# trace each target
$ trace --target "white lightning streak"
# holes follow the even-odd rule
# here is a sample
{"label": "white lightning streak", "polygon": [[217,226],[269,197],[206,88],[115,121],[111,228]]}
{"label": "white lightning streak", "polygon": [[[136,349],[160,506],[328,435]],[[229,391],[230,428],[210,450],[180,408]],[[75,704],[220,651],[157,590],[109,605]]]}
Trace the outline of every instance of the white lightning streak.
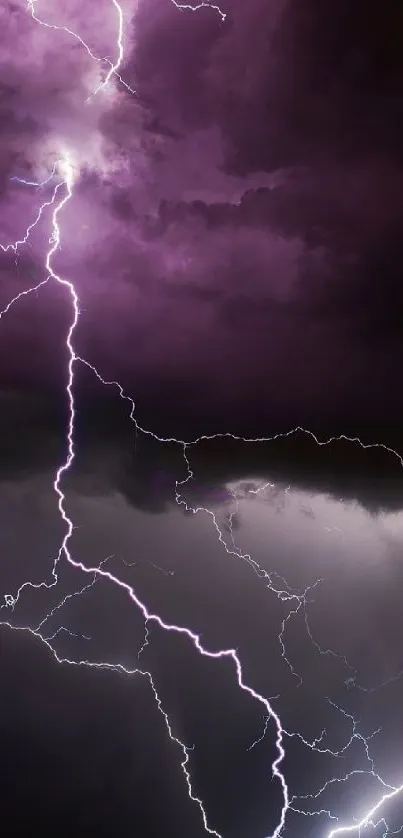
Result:
{"label": "white lightning streak", "polygon": [[35,219],[27,228],[23,237],[13,242],[6,245],[0,244],[0,248],[3,252],[7,252],[11,250],[16,253],[19,247],[27,243],[31,232],[36,226],[40,220],[45,209],[46,208],[53,205],[56,199],[58,192],[63,185],[62,183],[56,186],[53,192],[52,198],[41,205]]}
{"label": "white lightning streak", "polygon": [[328,838],[334,838],[339,835],[347,835],[355,832],[360,836],[362,829],[370,825],[372,817],[376,814],[383,805],[395,797],[403,791],[403,783],[402,785],[383,795],[381,799],[368,811],[361,821],[352,825],[335,827],[328,835]]}
{"label": "white lightning streak", "polygon": [[212,9],[220,15],[222,22],[226,20],[227,15],[221,9],[218,5],[214,5],[207,2],[202,2],[195,5],[180,3],[176,2],[176,0],[170,0],[177,9],[185,11],[190,11],[194,12],[204,8]]}
{"label": "white lightning streak", "polygon": [[[48,649],[57,663],[75,666],[83,666],[90,669],[112,671],[128,676],[139,675],[147,678],[151,687],[157,707],[164,719],[169,738],[174,744],[178,745],[183,755],[181,766],[187,785],[189,797],[199,808],[206,832],[219,838],[224,838],[221,834],[209,827],[202,801],[193,793],[190,774],[188,768],[190,746],[186,746],[173,732],[168,715],[164,709],[150,672],[138,668],[130,669],[120,664],[113,664],[106,662],[96,662],[84,659],[78,661],[59,656],[49,641],[55,637],[47,638],[31,627],[20,626],[4,621],[0,625],[14,631],[20,631],[27,632],[41,641]],[[82,635],[78,636],[89,639]]]}
{"label": "white lightning streak", "polygon": [[49,176],[43,181],[39,182],[33,181],[29,181],[22,178],[16,176],[9,179],[13,182],[17,182],[23,185],[37,187],[37,188],[42,187],[48,184],[53,178],[57,168],[57,165],[55,164]]}
{"label": "white lightning streak", "polygon": [[[61,236],[59,222],[60,213],[73,195],[74,171],[67,154],[60,165],[60,171],[65,180],[56,188],[65,187],[65,193],[59,201],[52,214],[52,234],[49,241],[50,247],[47,253],[45,262],[47,277],[67,289],[71,300],[73,313],[66,340],[66,346],[68,354],[68,378],[66,388],[69,412],[67,435],[67,457],[57,471],[53,486],[58,499],[58,508],[66,529],[56,562],[64,555],[70,565],[86,573],[104,578],[126,591],[130,598],[141,612],[146,623],[155,622],[161,629],[187,637],[200,654],[211,659],[228,659],[234,663],[239,688],[263,705],[266,712],[274,722],[276,730],[276,746],[278,755],[272,764],[272,775],[279,781],[283,795],[283,803],[279,822],[273,834],[273,838],[279,838],[284,825],[289,802],[288,788],[280,767],[285,755],[283,744],[283,731],[280,719],[268,700],[244,682],[241,662],[234,648],[216,651],[207,650],[201,643],[200,636],[187,627],[166,623],[160,616],[149,611],[146,606],[137,596],[133,588],[108,571],[100,567],[89,567],[73,559],[69,549],[69,542],[73,533],[74,526],[65,509],[65,497],[62,487],[62,480],[65,474],[71,467],[75,457],[74,440],[75,406],[73,390],[74,380],[74,365],[77,360],[91,367],[96,374],[96,370],[76,355],[73,343],[73,338],[79,317],[79,300],[72,282],[61,277],[54,269],[52,263],[53,258],[60,246]],[[204,826],[212,834],[222,838],[216,831],[208,827],[206,814],[202,806]],[[188,759],[187,749],[182,767],[186,774],[190,794],[190,781],[186,767]]]}
{"label": "white lightning streak", "polygon": [[117,45],[118,47],[118,56],[114,64],[106,57],[100,57],[95,55],[87,44],[78,33],[68,27],[49,23],[41,19],[36,15],[35,8],[37,0],[27,0],[27,7],[33,20],[42,26],[49,29],[57,31],[63,31],[71,36],[79,42],[84,48],[91,59],[100,63],[105,63],[109,66],[109,70],[105,80],[93,92],[92,97],[108,83],[113,75],[117,77],[120,83],[131,93],[135,95],[136,91],[131,88],[122,78],[118,72],[123,56],[123,46],[122,42],[123,28],[123,15],[122,10],[117,0],[111,0],[118,13],[119,24]]}
{"label": "white lightning streak", "polygon": [[51,277],[47,277],[36,285],[20,292],[8,303],[4,309],[0,311],[0,321],[4,315],[8,313],[8,312],[15,303],[23,297],[27,296],[34,292],[37,292],[39,289],[47,284],[50,278]]}

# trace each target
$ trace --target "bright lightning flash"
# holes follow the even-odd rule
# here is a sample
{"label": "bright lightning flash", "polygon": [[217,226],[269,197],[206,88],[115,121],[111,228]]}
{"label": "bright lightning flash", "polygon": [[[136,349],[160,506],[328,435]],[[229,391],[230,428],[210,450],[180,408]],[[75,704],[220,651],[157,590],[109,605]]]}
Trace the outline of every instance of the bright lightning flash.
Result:
{"label": "bright lightning flash", "polygon": [[[159,615],[150,611],[137,595],[134,588],[106,569],[107,558],[98,566],[90,567],[74,559],[69,547],[74,525],[66,510],[66,497],[63,490],[63,479],[74,463],[75,455],[74,433],[75,429],[74,371],[77,363],[87,366],[103,385],[116,387],[119,395],[130,407],[130,418],[135,428],[161,442],[174,442],[181,446],[187,470],[186,480],[176,482],[176,502],[195,514],[202,511],[211,517],[220,542],[228,554],[246,561],[258,576],[263,579],[268,589],[284,603],[289,603],[289,611],[283,621],[278,638],[281,653],[295,677],[301,679],[287,659],[284,638],[286,624],[302,609],[305,615],[308,634],[321,654],[336,654],[329,650],[322,650],[311,634],[306,612],[308,594],[321,580],[299,593],[291,590],[286,581],[274,573],[267,573],[249,554],[243,554],[236,546],[232,530],[232,522],[236,509],[231,513],[229,521],[231,542],[229,547],[213,511],[205,507],[190,507],[183,498],[183,487],[193,476],[189,458],[191,446],[205,440],[223,436],[242,439],[231,434],[200,437],[192,442],[169,438],[164,439],[139,426],[134,417],[135,407],[133,400],[126,395],[118,382],[105,380],[93,365],[75,353],[74,337],[80,314],[79,299],[72,281],[59,275],[54,264],[61,242],[61,221],[65,205],[74,198],[74,184],[80,175],[74,160],[74,149],[62,153],[50,176],[40,183],[16,178],[11,179],[28,186],[43,187],[56,176],[60,181],[54,188],[51,199],[42,204],[34,221],[27,228],[22,238],[10,244],[0,245],[2,252],[17,251],[28,242],[29,236],[48,208],[52,207],[50,244],[45,261],[45,280],[14,297],[0,313],[0,320],[20,298],[38,290],[50,281],[66,289],[72,313],[65,344],[67,356],[67,372],[66,395],[69,413],[66,441],[67,449],[65,461],[57,469],[53,485],[60,515],[65,527],[65,534],[53,566],[51,583],[24,583],[15,595],[7,594],[2,609],[14,609],[24,588],[53,587],[58,583],[57,568],[62,558],[72,567],[91,577],[91,582],[73,594],[66,595],[35,628],[18,627],[5,620],[0,624],[14,630],[28,631],[42,641],[52,653],[57,662],[120,671],[127,675],[138,674],[148,678],[158,709],[163,716],[169,737],[181,750],[183,757],[181,764],[190,799],[198,805],[206,832],[219,838],[223,838],[209,823],[203,802],[193,792],[188,764],[190,748],[175,736],[150,672],[137,668],[132,670],[109,662],[97,663],[86,660],[75,661],[59,657],[51,642],[62,631],[76,635],[63,625],[48,637],[43,632],[46,623],[73,596],[80,596],[100,578],[124,591],[144,618],[145,640],[139,655],[149,641],[149,627],[154,624],[164,631],[185,637],[201,656],[214,660],[228,660],[232,663],[239,688],[262,706],[265,720],[263,735],[252,744],[251,748],[264,739],[271,723],[275,731],[276,757],[271,766],[271,774],[281,789],[282,799],[281,811],[272,838],[281,838],[288,811],[298,812],[307,817],[325,814],[333,821],[338,819],[329,811],[321,809],[315,812],[300,809],[300,802],[308,797],[318,799],[325,789],[334,782],[343,782],[356,773],[369,773],[387,790],[360,821],[348,826],[337,826],[328,833],[327,838],[356,833],[360,835],[367,826],[381,824],[388,830],[385,819],[373,820],[384,804],[403,791],[403,786],[393,787],[387,784],[376,774],[369,750],[369,739],[358,732],[356,720],[339,707],[334,708],[351,721],[351,737],[343,748],[336,752],[322,745],[326,731],[310,743],[301,734],[285,730],[271,700],[260,694],[245,682],[241,661],[235,649],[208,650],[201,642],[200,636],[188,627],[165,622]],[[281,766],[285,756],[284,741],[286,737],[300,739],[305,746],[320,753],[341,757],[354,741],[361,741],[369,768],[351,772],[345,778],[329,780],[316,794],[303,796],[291,795]],[[95,56],[80,35],[66,27],[47,23],[36,15],[37,0],[28,0],[28,10],[35,23],[56,32],[63,30],[79,41],[93,60],[108,63],[109,70],[103,83],[94,91],[93,96],[115,77],[131,92],[131,88],[122,80],[118,72],[123,62],[123,12],[118,0],[111,0],[117,14],[118,24],[115,62]],[[227,17],[218,6],[203,2],[194,6],[170,1],[180,10],[194,11],[207,7],[217,11],[224,22]],[[243,440],[260,442],[287,436],[298,431],[310,434],[319,446],[327,444],[335,438],[321,442],[308,430],[298,428],[265,440]],[[398,458],[402,466],[403,460],[395,450],[379,445]],[[358,439],[351,439],[365,448],[374,446],[365,445]],[[236,493],[232,492],[235,505],[237,501]],[[350,672],[352,667],[343,659]],[[342,435],[335,439],[350,439]]]}

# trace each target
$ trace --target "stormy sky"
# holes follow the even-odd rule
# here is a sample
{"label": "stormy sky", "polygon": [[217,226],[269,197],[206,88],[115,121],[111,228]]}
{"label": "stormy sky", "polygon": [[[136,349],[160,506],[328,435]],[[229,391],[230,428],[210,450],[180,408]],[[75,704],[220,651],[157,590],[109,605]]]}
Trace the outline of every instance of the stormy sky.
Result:
{"label": "stormy sky", "polygon": [[[4,0],[0,10],[0,547],[1,785],[10,837],[31,834],[158,838],[164,835],[228,838],[328,838],[345,834],[385,838],[403,829],[402,704],[401,592],[403,581],[402,299],[403,244],[403,12],[397,0],[378,3],[316,0],[223,0],[219,7],[162,0]],[[54,483],[58,468],[67,462],[71,405],[67,388],[71,353],[82,358],[71,365],[74,420],[70,441],[74,458],[61,475],[62,507]],[[233,657],[207,657],[191,639],[195,634],[208,652],[234,650],[247,690],[239,686]],[[149,614],[182,631],[166,631],[127,595],[130,588]],[[72,526],[68,549],[62,549],[69,519]]]}

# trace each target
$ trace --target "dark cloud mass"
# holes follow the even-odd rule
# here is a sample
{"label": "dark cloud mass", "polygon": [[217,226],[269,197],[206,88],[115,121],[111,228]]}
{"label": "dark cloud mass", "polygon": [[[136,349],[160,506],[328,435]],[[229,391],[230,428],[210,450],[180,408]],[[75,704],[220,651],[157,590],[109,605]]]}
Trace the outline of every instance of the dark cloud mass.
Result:
{"label": "dark cloud mass", "polygon": [[[77,201],[65,210],[64,251],[58,259],[58,267],[76,280],[83,307],[78,339],[98,365],[119,377],[139,399],[145,418],[158,381],[160,414],[171,391],[170,430],[179,434],[200,420],[201,429],[264,432],[301,423],[333,422],[343,429],[365,421],[382,423],[379,399],[391,412],[402,409],[392,370],[399,366],[400,246],[402,218],[400,8],[389,1],[380,14],[374,5],[341,2],[336,9],[317,3],[230,4],[225,24],[209,9],[185,13],[164,0],[140,4],[127,28],[123,76],[139,92],[137,97],[120,92],[82,107],[85,90],[94,84],[97,68],[78,42],[65,33],[41,30],[19,4],[3,12],[5,36],[17,42],[11,56],[4,38],[2,115],[3,228],[12,237],[32,211],[32,197],[9,181],[10,176],[38,168],[65,143],[78,149],[79,165],[89,171],[77,186]],[[104,2],[102,27],[91,28],[92,15],[75,3],[48,18],[89,37],[95,54],[102,41],[113,36],[113,21]],[[11,259],[3,286],[6,294],[20,285]],[[43,241],[39,236],[29,257],[40,272]],[[21,356],[21,372],[28,372],[29,362]],[[40,69],[51,60],[52,74]]]}
{"label": "dark cloud mass", "polygon": [[[387,789],[402,783],[402,700],[401,601],[403,540],[402,424],[403,116],[403,8],[397,0],[377,4],[362,0],[224,0],[219,8],[179,6],[171,0],[4,0],[0,12],[0,662],[4,691],[0,721],[2,788],[12,837],[26,834],[158,838],[162,835],[232,838],[339,838],[338,825],[357,824],[348,834],[384,838],[397,833],[403,821],[402,793],[381,807],[372,825],[357,823]],[[277,753],[275,727],[262,702],[238,688],[231,660],[205,659],[186,637],[161,631],[110,578],[91,576],[58,557],[65,530],[53,485],[56,469],[66,458],[68,343],[74,308],[67,283],[73,283],[79,301],[73,348],[108,382],[118,382],[134,401],[120,398],[117,384],[103,385],[88,365],[74,364],[75,461],[63,478],[73,555],[87,568],[102,564],[167,623],[190,627],[208,649],[235,649],[242,663],[244,680],[270,701],[285,728],[283,769],[292,802],[279,833],[283,791],[271,768]],[[55,241],[52,214],[66,187],[71,172],[71,195],[57,215],[61,239],[50,262],[62,282],[47,280],[46,255]],[[122,12],[122,59],[118,73],[104,83],[119,50],[119,8]],[[51,651],[71,664],[57,665]],[[145,671],[129,678],[122,669]]]}

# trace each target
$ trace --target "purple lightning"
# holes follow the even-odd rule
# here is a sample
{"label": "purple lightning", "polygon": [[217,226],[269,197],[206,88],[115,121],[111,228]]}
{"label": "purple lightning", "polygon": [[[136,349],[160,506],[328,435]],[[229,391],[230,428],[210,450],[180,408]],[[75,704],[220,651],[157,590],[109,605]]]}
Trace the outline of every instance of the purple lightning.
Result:
{"label": "purple lightning", "polygon": [[[58,184],[55,188],[51,199],[43,203],[39,209],[35,219],[27,228],[22,238],[10,243],[4,245],[0,243],[0,248],[3,252],[7,252],[11,250],[16,253],[20,246],[26,244],[32,231],[36,226],[42,217],[44,210],[48,207],[54,204],[60,189],[63,184]],[[41,184],[33,184],[36,186],[43,185]],[[27,182],[23,181],[21,182],[25,183]]]}
{"label": "purple lightning", "polygon": [[[221,650],[214,652],[206,649],[202,646],[199,636],[188,628],[164,622],[160,616],[149,611],[146,606],[137,596],[133,588],[108,571],[100,568],[88,567],[81,562],[74,560],[69,550],[69,543],[74,527],[65,510],[65,496],[62,489],[62,477],[71,467],[75,457],[74,441],[75,408],[73,391],[75,362],[81,360],[75,353],[72,340],[79,316],[79,301],[73,284],[59,276],[52,268],[52,258],[60,244],[60,232],[58,217],[63,207],[72,196],[73,182],[73,170],[67,158],[62,166],[66,177],[66,193],[54,211],[52,220],[53,232],[51,239],[51,247],[46,258],[46,269],[52,279],[68,288],[72,303],[73,315],[67,337],[66,346],[69,354],[67,393],[69,409],[69,417],[67,437],[68,445],[68,454],[66,460],[59,468],[53,485],[58,498],[58,506],[62,519],[66,526],[66,532],[59,553],[59,558],[63,553],[69,564],[85,573],[99,575],[126,591],[130,598],[141,612],[146,623],[156,623],[161,629],[186,636],[201,655],[214,659],[230,658],[235,666],[239,688],[261,703],[275,724],[278,756],[272,765],[272,773],[280,782],[283,793],[283,804],[279,823],[273,834],[273,838],[278,838],[282,831],[289,802],[289,795],[287,785],[279,766],[285,755],[283,744],[283,731],[279,717],[267,700],[244,682],[241,663],[234,649]],[[219,835],[213,829],[212,834]]]}
{"label": "purple lightning", "polygon": [[227,14],[223,12],[218,5],[214,5],[206,2],[202,2],[195,5],[180,3],[176,2],[176,0],[170,0],[177,9],[187,11],[192,11],[194,12],[206,7],[215,11],[220,15],[222,21],[223,23],[226,19]]}
{"label": "purple lightning", "polygon": [[[306,746],[323,753],[339,754],[320,746],[322,736],[310,743],[298,733],[289,733],[283,729],[280,718],[268,700],[244,683],[241,663],[234,649],[213,651],[205,649],[200,642],[200,637],[189,628],[164,622],[159,615],[149,611],[144,603],[139,600],[133,588],[102,567],[88,567],[81,562],[75,561],[69,550],[69,542],[75,526],[65,511],[65,497],[62,487],[63,476],[71,467],[75,456],[74,437],[75,408],[73,391],[74,381],[74,364],[81,363],[88,367],[104,385],[118,387],[120,397],[130,404],[130,417],[137,430],[150,434],[161,441],[174,441],[182,445],[188,474],[184,481],[177,481],[176,500],[194,513],[203,511],[211,516],[219,538],[228,554],[237,556],[250,563],[256,573],[268,580],[268,587],[284,601],[292,600],[297,603],[283,621],[279,639],[285,657],[285,648],[282,639],[286,622],[305,604],[308,588],[301,594],[290,592],[284,579],[284,587],[274,586],[272,575],[265,571],[247,554],[243,554],[237,549],[233,539],[233,550],[228,548],[214,513],[205,507],[189,508],[178,490],[193,476],[187,452],[189,447],[203,439],[210,439],[215,437],[201,437],[191,443],[181,440],[165,439],[157,436],[139,426],[134,417],[135,404],[131,398],[125,395],[120,384],[103,379],[93,365],[75,353],[73,342],[74,333],[79,317],[79,301],[73,283],[59,276],[52,266],[52,261],[60,245],[61,237],[59,217],[64,207],[73,196],[74,180],[74,169],[67,154],[56,169],[63,180],[56,186],[51,200],[42,205],[37,221],[41,217],[45,206],[54,205],[60,192],[64,192],[53,210],[50,245],[45,262],[47,277],[41,282],[16,296],[0,314],[4,316],[21,297],[34,291],[53,280],[67,289],[71,300],[73,314],[66,340],[68,355],[68,379],[66,388],[69,410],[67,458],[57,471],[54,483],[60,515],[66,526],[66,532],[53,569],[54,580],[51,584],[41,583],[34,587],[55,585],[57,581],[56,566],[63,555],[70,565],[93,577],[93,581],[73,595],[80,595],[93,584],[96,578],[103,577],[126,591],[132,601],[140,609],[146,624],[146,643],[148,636],[147,624],[154,622],[163,630],[185,635],[201,655],[214,659],[230,658],[234,662],[239,687],[264,706],[266,713],[265,733],[269,720],[273,720],[276,727],[276,740],[278,755],[272,766],[272,774],[280,781],[283,792],[283,803],[280,819],[272,838],[277,838],[281,835],[288,809],[308,815],[313,814],[302,810],[294,804],[303,798],[290,797],[286,782],[280,766],[285,754],[283,744],[284,736],[300,738]],[[217,832],[209,827],[203,804],[193,793],[188,768],[189,750],[173,733],[150,674],[139,669],[125,670],[126,674],[141,673],[149,678],[159,709],[164,716],[170,738],[182,748],[184,759],[181,764],[185,775],[190,798],[200,806],[206,831],[221,838]],[[45,623],[54,613],[54,608],[35,630],[28,629],[48,646],[59,662],[75,663],[58,657],[50,642],[62,630],[72,633],[64,626],[47,638],[40,632]],[[390,791],[372,808],[367,820],[379,809],[384,801],[397,794],[401,790],[389,787]],[[9,595],[5,604],[14,607],[23,588],[33,583],[24,583],[14,598]],[[353,733],[343,751],[347,749],[355,737],[367,742],[354,728]],[[93,664],[88,661],[80,661],[84,665],[125,669],[109,664]],[[372,766],[371,771],[357,773],[370,773],[385,785]],[[356,772],[351,772],[345,777],[331,782],[343,782]],[[311,796],[317,798],[329,784],[328,782],[319,792]],[[66,602],[66,596],[56,608],[61,608]],[[27,241],[32,224],[22,243]],[[318,444],[327,444],[333,440],[323,442],[316,440]],[[397,456],[397,452],[387,449]]]}
{"label": "purple lightning", "polygon": [[130,93],[135,94],[135,91],[123,80],[118,72],[120,66],[123,58],[123,45],[122,41],[123,33],[123,12],[121,7],[117,0],[111,0],[118,14],[117,58],[114,63],[105,57],[99,57],[94,54],[89,46],[81,37],[78,33],[65,26],[60,26],[46,22],[39,18],[36,14],[35,7],[38,0],[27,0],[27,8],[31,15],[32,19],[42,26],[49,29],[57,31],[63,31],[78,41],[84,48],[91,59],[100,63],[105,63],[110,66],[107,75],[105,79],[93,92],[92,96],[107,85],[114,74],[118,80]]}
{"label": "purple lightning", "polygon": [[[61,277],[52,267],[52,259],[60,246],[61,235],[59,224],[59,216],[63,208],[73,196],[74,171],[68,155],[60,162],[60,173],[64,180],[56,189],[65,188],[65,192],[53,211],[52,220],[52,234],[50,238],[50,245],[45,262],[48,278],[39,285],[45,284],[50,279],[66,288],[70,296],[73,314],[66,340],[66,346],[68,353],[68,379],[66,388],[69,410],[69,417],[67,435],[67,458],[57,471],[53,486],[58,499],[58,506],[61,517],[66,527],[66,532],[57,557],[57,563],[63,555],[71,566],[95,577],[101,576],[127,592],[133,602],[140,610],[147,624],[154,622],[163,630],[183,635],[189,639],[200,654],[213,659],[221,659],[230,658],[234,662],[239,688],[264,705],[266,711],[275,723],[278,755],[272,766],[272,774],[280,781],[283,792],[283,804],[280,821],[272,837],[279,836],[283,828],[289,800],[287,784],[279,766],[285,755],[282,743],[283,732],[280,719],[268,701],[244,682],[241,663],[234,649],[211,651],[205,649],[200,642],[200,637],[188,628],[166,623],[157,615],[149,611],[144,603],[139,600],[133,588],[113,574],[99,567],[92,568],[74,560],[69,550],[69,542],[75,526],[65,511],[65,497],[62,487],[63,476],[71,467],[75,457],[74,440],[75,408],[73,391],[74,379],[74,363],[83,360],[76,355],[73,344],[73,338],[79,315],[79,301],[73,283]],[[209,827],[202,803],[192,795],[189,774],[186,768],[188,757],[187,749],[178,739],[171,734],[168,718],[162,710],[161,702],[154,688],[154,692],[159,708],[165,717],[171,738],[180,744],[186,753],[182,767],[185,773],[191,798],[200,804],[202,811],[204,826],[208,832],[220,838],[219,833]],[[37,629],[34,633],[39,636],[50,646],[50,639],[43,637]],[[8,306],[7,310],[23,295],[19,294]],[[21,589],[12,601],[12,606],[16,605]],[[62,607],[64,601],[57,607]],[[41,622],[39,629],[45,621]]]}
{"label": "purple lightning", "polygon": [[[46,278],[34,286],[16,295],[0,313],[0,320],[20,298],[38,290],[51,281],[65,288],[71,305],[72,315],[65,343],[68,356],[66,394],[68,406],[67,457],[57,470],[53,485],[61,518],[65,526],[65,534],[52,570],[53,582],[24,583],[15,596],[5,595],[5,608],[14,608],[23,589],[28,585],[32,587],[54,587],[57,583],[57,565],[63,557],[70,566],[92,576],[92,581],[75,593],[66,595],[46,616],[35,629],[15,626],[5,621],[0,624],[15,630],[25,630],[42,640],[58,662],[120,671],[127,675],[138,674],[148,678],[159,711],[163,716],[170,739],[181,749],[183,756],[181,764],[190,797],[199,807],[205,829],[209,834],[222,838],[218,832],[209,826],[203,802],[193,794],[188,764],[190,748],[175,736],[154,684],[151,673],[138,668],[131,670],[119,664],[99,663],[83,660],[77,662],[58,656],[51,642],[61,631],[75,635],[63,625],[47,638],[42,632],[45,624],[73,596],[80,596],[101,578],[124,590],[144,618],[146,634],[142,650],[148,641],[148,625],[155,624],[164,631],[186,637],[201,656],[217,660],[231,660],[235,670],[238,687],[263,706],[265,718],[264,733],[251,747],[264,738],[270,721],[275,725],[277,757],[270,767],[282,790],[282,804],[279,819],[271,838],[281,838],[288,811],[299,812],[306,816],[325,814],[332,820],[338,819],[327,810],[315,812],[304,811],[297,806],[299,801],[318,798],[331,783],[343,782],[355,774],[370,773],[387,790],[360,821],[351,825],[334,827],[326,838],[355,832],[360,835],[367,826],[383,824],[387,830],[386,819],[373,820],[384,804],[403,791],[403,786],[393,787],[385,783],[375,771],[368,744],[369,739],[358,732],[355,719],[340,708],[335,708],[351,720],[352,734],[346,745],[337,752],[322,746],[325,731],[311,743],[299,733],[289,732],[283,728],[280,718],[269,700],[245,683],[241,661],[235,649],[208,650],[202,645],[200,636],[188,627],[165,622],[158,614],[152,612],[138,597],[133,587],[105,568],[106,558],[97,566],[91,567],[74,559],[68,547],[75,527],[66,510],[66,497],[63,490],[63,479],[72,466],[75,458],[74,432],[75,428],[74,371],[77,363],[87,366],[103,385],[116,387],[120,397],[130,405],[130,418],[135,428],[161,442],[174,442],[181,446],[187,469],[186,479],[176,482],[176,501],[194,514],[202,512],[210,516],[220,542],[228,554],[246,561],[281,601],[290,603],[290,610],[283,620],[278,638],[282,655],[296,678],[301,679],[288,660],[283,639],[287,622],[302,609],[310,638],[321,654],[337,654],[320,648],[311,633],[306,612],[308,592],[320,584],[320,579],[300,593],[291,590],[286,581],[274,573],[267,573],[249,554],[245,554],[236,546],[232,529],[233,511],[229,519],[231,547],[227,542],[213,511],[205,507],[189,507],[181,494],[185,485],[193,476],[188,453],[191,447],[205,440],[226,437],[245,442],[265,442],[287,437],[298,432],[309,434],[320,447],[342,439],[358,444],[363,448],[381,448],[396,457],[403,466],[403,459],[396,451],[381,443],[365,444],[356,437],[339,436],[320,441],[311,431],[298,427],[268,438],[246,439],[229,433],[201,436],[191,442],[172,438],[162,438],[139,425],[135,418],[135,404],[118,382],[105,380],[91,363],[77,355],[74,348],[74,336],[80,313],[79,299],[73,282],[60,276],[54,267],[54,260],[61,243],[60,217],[65,206],[73,198],[76,172],[69,152],[65,152],[47,179],[41,182],[12,178],[28,186],[41,187],[50,182],[56,174],[61,180],[55,187],[51,199],[41,205],[34,220],[27,228],[22,238],[10,244],[0,245],[2,252],[17,251],[28,242],[29,236],[48,207],[52,207],[50,246],[45,259]],[[320,753],[329,753],[336,758],[344,753],[355,740],[362,742],[371,769],[351,771],[346,777],[330,779],[317,793],[303,796],[291,795],[281,765],[285,756],[284,737],[297,737],[308,747]],[[123,62],[123,11],[117,0],[111,0],[118,17],[117,52],[115,62],[95,56],[79,35],[66,27],[50,24],[40,19],[35,12],[36,0],[28,0],[28,11],[38,24],[52,30],[63,30],[79,41],[93,60],[110,65],[105,80],[93,91],[93,96],[108,84],[114,75],[131,93],[135,93],[122,79],[118,72]],[[226,16],[218,6],[203,2],[194,6],[170,1],[180,10],[196,11],[202,8],[212,8],[225,20]],[[281,581],[280,588],[274,579]],[[344,658],[347,668],[352,669]]]}

